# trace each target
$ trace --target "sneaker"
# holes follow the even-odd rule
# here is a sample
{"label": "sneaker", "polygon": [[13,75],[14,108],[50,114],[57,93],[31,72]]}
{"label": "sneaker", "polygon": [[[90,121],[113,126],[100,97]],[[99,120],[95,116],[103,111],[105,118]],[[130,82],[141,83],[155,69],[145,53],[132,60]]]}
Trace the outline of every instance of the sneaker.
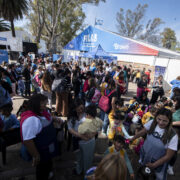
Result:
{"label": "sneaker", "polygon": [[170,166],[169,164],[167,172],[169,175],[174,175],[173,166]]}

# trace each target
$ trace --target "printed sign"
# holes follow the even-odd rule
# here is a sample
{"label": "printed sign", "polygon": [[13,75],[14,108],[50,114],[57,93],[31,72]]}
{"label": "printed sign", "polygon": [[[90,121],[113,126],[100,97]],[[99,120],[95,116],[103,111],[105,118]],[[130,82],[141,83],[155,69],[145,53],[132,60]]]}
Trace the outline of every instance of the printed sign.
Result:
{"label": "printed sign", "polygon": [[8,62],[8,52],[4,50],[0,50],[0,63],[4,62],[2,61]]}
{"label": "printed sign", "polygon": [[157,77],[161,75],[164,76],[166,69],[166,67],[159,66],[155,66],[155,77]]}
{"label": "printed sign", "polygon": [[123,37],[115,33],[110,32],[95,28],[96,27],[89,26],[88,28],[84,30],[84,31],[71,41],[64,47],[64,49],[69,50],[74,50],[90,52],[94,47],[96,47],[100,44],[106,52],[114,54],[118,54],[120,53],[127,54],[131,54],[150,55],[156,56],[158,55],[158,51],[154,49],[150,48],[139,43]]}

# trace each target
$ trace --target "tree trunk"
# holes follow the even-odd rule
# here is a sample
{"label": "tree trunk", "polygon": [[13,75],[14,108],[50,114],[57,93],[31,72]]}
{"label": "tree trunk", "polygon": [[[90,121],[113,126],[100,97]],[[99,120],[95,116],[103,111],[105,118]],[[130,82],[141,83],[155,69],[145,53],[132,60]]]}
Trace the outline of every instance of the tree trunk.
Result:
{"label": "tree trunk", "polygon": [[16,37],[15,33],[14,22],[13,21],[15,20],[11,19],[10,21],[11,25],[12,37]]}
{"label": "tree trunk", "polygon": [[49,49],[48,47],[49,52],[54,53],[56,53],[56,42],[54,34],[50,39],[49,44]]}
{"label": "tree trunk", "polygon": [[36,42],[39,43],[40,43],[41,33],[43,31],[39,30],[38,33],[38,35],[36,37]]}

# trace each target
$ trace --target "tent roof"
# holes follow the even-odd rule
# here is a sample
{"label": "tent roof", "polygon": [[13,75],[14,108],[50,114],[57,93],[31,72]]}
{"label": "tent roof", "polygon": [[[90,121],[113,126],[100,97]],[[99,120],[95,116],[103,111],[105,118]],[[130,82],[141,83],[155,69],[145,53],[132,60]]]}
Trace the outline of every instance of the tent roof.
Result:
{"label": "tent roof", "polygon": [[116,54],[127,54],[146,55],[157,56],[161,57],[172,58],[180,59],[180,54],[176,52],[169,50],[165,48],[161,48],[157,46],[146,43],[139,40],[135,40],[131,38],[124,37],[116,33],[101,29],[90,26],[89,26],[81,33],[71,41],[63,48],[69,50],[87,51],[91,51],[92,49],[100,44],[104,49],[106,52]]}

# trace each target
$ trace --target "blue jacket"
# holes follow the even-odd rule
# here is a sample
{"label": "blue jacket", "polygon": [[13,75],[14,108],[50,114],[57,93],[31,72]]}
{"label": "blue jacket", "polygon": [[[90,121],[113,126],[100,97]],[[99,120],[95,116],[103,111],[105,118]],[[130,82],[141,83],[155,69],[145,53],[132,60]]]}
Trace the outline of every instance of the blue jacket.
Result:
{"label": "blue jacket", "polygon": [[172,90],[176,87],[180,88],[180,80],[175,80],[177,79],[173,80],[169,83],[172,85]]}
{"label": "blue jacket", "polygon": [[20,124],[15,115],[12,114],[8,117],[3,116],[5,115],[0,115],[1,118],[3,122],[3,131],[6,131],[10,129],[11,128],[16,128],[20,127]]}
{"label": "blue jacket", "polygon": [[3,88],[1,84],[0,85],[0,108],[7,104],[12,103],[11,97],[10,96],[7,90]]}

